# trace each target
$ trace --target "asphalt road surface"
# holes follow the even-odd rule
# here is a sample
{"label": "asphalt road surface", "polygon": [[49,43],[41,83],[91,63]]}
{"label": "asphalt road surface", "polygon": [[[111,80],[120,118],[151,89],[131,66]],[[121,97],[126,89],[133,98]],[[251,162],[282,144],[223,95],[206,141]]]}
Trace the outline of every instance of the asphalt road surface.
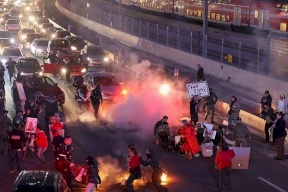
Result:
{"label": "asphalt road surface", "polygon": [[[127,162],[124,160],[127,155],[127,147],[129,143],[134,143],[143,155],[145,152],[145,148],[149,147],[153,149],[161,164],[167,170],[168,176],[168,182],[167,186],[171,192],[189,191],[206,192],[216,191],[216,184],[217,170],[214,169],[214,158],[207,158],[199,157],[189,161],[175,152],[166,152],[154,144],[152,135],[154,122],[162,117],[164,112],[168,114],[175,114],[170,111],[181,111],[187,115],[189,104],[185,102],[182,107],[169,105],[169,103],[176,99],[175,95],[162,96],[157,94],[152,94],[143,92],[145,99],[138,95],[134,97],[129,95],[125,103],[104,103],[100,111],[102,120],[108,120],[108,124],[98,124],[94,119],[91,110],[79,110],[74,99],[74,89],[70,86],[64,86],[64,80],[52,78],[56,81],[65,93],[66,97],[66,102],[63,107],[67,117],[67,127],[66,134],[72,136],[73,140],[73,151],[72,153],[73,161],[78,164],[84,164],[84,159],[87,155],[91,155],[99,160],[99,168],[103,183],[99,186],[99,190],[110,192],[123,190],[120,184],[122,177],[127,176],[128,170]],[[262,138],[253,134],[252,139],[249,143],[251,147],[251,161],[248,170],[232,170],[232,191],[261,191],[265,192],[288,191],[287,180],[287,161],[276,161],[271,158],[275,155],[275,150],[273,146],[262,142]],[[101,37],[101,41],[105,48],[110,49],[124,48],[128,52],[132,52],[138,55],[138,60],[146,59],[153,63],[164,63],[170,71],[176,66],[179,67],[181,78],[188,77],[188,81],[195,78],[195,72],[182,67],[160,58],[156,58],[139,51],[127,48],[120,44],[106,38]],[[8,191],[17,176],[9,174],[8,158],[0,154],[0,160],[2,163],[0,167],[0,189],[4,192]],[[155,191],[150,182],[150,176],[151,170],[148,168],[143,168],[143,179],[137,182],[135,186],[139,187],[139,191]],[[231,87],[228,90],[220,85],[225,84],[214,77],[209,77],[209,81],[215,89],[219,91],[218,95],[225,100],[222,96],[226,93],[232,92],[237,88]],[[35,153],[27,152],[26,158],[23,162],[23,169],[39,169]],[[81,31],[81,26],[77,25],[64,17],[57,11],[53,10],[53,14],[58,22],[66,25],[70,24],[76,29]],[[7,80],[8,73],[5,77],[7,83],[6,89],[7,108],[11,117],[14,117],[12,101],[10,95],[10,85]],[[127,73],[127,69],[116,65],[113,69],[119,79],[125,80]],[[46,154],[47,170],[53,170],[53,156],[50,146]],[[216,118],[216,122],[221,123],[224,117],[219,114]],[[169,121],[174,123],[178,117],[170,116]],[[83,187],[75,187],[75,191],[84,191]],[[113,121],[109,121],[108,117],[118,119]],[[200,121],[203,121],[203,115],[200,114]],[[221,93],[220,89],[225,89],[225,93]],[[84,34],[78,34],[86,37],[90,37]],[[25,55],[30,55],[30,53],[25,51]],[[52,10],[47,14],[51,16]],[[181,91],[176,93],[182,95]],[[41,57],[38,62],[42,62]]]}

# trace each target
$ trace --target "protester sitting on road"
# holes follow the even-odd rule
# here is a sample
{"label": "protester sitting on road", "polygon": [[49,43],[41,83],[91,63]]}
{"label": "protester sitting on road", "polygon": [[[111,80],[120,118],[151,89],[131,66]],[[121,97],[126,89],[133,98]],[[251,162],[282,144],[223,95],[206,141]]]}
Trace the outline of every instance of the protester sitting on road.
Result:
{"label": "protester sitting on road", "polygon": [[234,128],[236,141],[236,147],[246,147],[248,146],[247,141],[247,139],[251,140],[251,134],[249,130],[245,124],[243,124],[241,117],[238,117],[237,120],[237,122]]}

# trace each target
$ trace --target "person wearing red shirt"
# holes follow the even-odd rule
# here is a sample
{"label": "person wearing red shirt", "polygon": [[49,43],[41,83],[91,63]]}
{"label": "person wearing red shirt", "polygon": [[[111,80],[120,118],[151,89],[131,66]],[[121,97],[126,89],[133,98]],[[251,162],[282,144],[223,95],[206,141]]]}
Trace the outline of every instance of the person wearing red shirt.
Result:
{"label": "person wearing red shirt", "polygon": [[231,190],[230,173],[231,175],[232,158],[235,157],[235,154],[233,150],[229,150],[228,144],[224,143],[222,145],[222,151],[221,151],[216,155],[215,162],[217,164],[219,171],[218,186],[218,191],[221,191],[222,189],[222,182],[221,182],[223,174],[227,175],[226,176],[226,184],[227,190]]}
{"label": "person wearing red shirt", "polygon": [[135,179],[140,179],[142,175],[141,173],[140,164],[140,159],[137,149],[133,147],[131,147],[129,151],[129,155],[127,161],[128,159],[130,169],[129,172],[130,174],[128,178],[125,183],[126,191],[129,192],[134,192],[134,190],[132,184]]}
{"label": "person wearing red shirt", "polygon": [[48,146],[48,141],[47,137],[45,133],[40,126],[37,126],[36,131],[36,144],[38,151],[37,156],[40,160],[41,161],[41,165],[39,166],[44,166],[45,164],[44,152],[45,152]]}
{"label": "person wearing red shirt", "polygon": [[53,143],[53,138],[59,135],[59,130],[62,130],[63,128],[63,124],[62,126],[61,122],[58,121],[56,116],[52,116],[50,119],[51,124],[49,125],[50,131],[50,135],[51,143]]}

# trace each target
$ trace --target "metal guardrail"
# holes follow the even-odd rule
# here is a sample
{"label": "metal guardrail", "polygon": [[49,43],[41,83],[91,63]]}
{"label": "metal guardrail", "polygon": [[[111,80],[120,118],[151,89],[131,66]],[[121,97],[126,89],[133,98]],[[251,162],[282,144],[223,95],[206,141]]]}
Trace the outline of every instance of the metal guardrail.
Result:
{"label": "metal guardrail", "polygon": [[[134,18],[120,13],[113,10],[105,11],[103,7],[97,7],[89,2],[88,1],[84,3],[82,0],[58,0],[58,3],[69,10],[86,18],[107,26],[120,30],[126,33],[130,34],[170,47],[194,54],[202,56],[202,42],[203,36],[201,32],[194,33],[189,31],[167,26],[161,26],[161,24],[152,23]],[[224,39],[220,40],[212,37],[207,37],[208,43],[207,58],[247,70],[263,74],[268,76],[268,48],[263,48],[258,45],[254,45],[253,47],[241,43],[237,44]]]}

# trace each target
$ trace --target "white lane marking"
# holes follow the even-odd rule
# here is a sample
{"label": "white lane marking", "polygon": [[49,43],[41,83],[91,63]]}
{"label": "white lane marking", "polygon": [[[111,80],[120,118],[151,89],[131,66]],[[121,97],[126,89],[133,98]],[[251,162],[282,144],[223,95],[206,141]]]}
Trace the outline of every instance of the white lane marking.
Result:
{"label": "white lane marking", "polygon": [[281,192],[286,192],[286,191],[277,186],[265,179],[261,177],[259,177],[257,178],[269,185]]}

